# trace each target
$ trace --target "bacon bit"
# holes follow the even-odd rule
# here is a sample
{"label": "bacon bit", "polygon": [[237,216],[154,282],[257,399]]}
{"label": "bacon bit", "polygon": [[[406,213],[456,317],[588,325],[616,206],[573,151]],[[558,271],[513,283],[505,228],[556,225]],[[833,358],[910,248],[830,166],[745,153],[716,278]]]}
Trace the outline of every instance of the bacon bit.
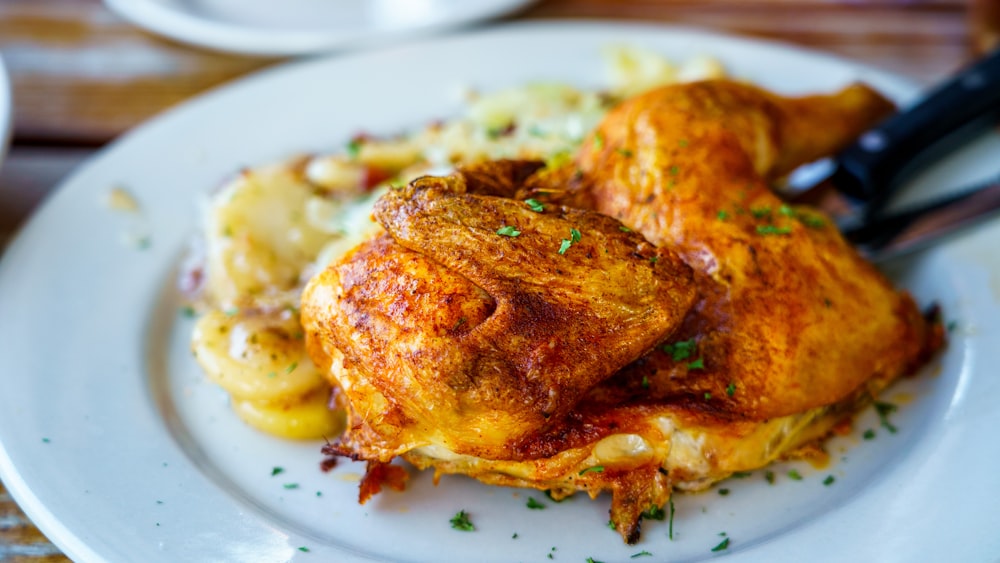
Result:
{"label": "bacon bit", "polygon": [[405,489],[405,484],[409,476],[407,472],[402,468],[398,466],[373,461],[369,461],[367,465],[366,473],[361,482],[359,494],[359,504],[363,504],[373,496],[382,490],[384,484],[395,490],[402,491]]}
{"label": "bacon bit", "polygon": [[370,165],[366,165],[363,169],[361,183],[363,188],[368,192],[378,185],[383,182],[390,179],[393,175],[389,171]]}
{"label": "bacon bit", "polygon": [[329,456],[331,457],[327,457],[320,462],[320,468],[322,472],[326,473],[330,471],[336,467],[338,463],[338,457],[334,456]]}

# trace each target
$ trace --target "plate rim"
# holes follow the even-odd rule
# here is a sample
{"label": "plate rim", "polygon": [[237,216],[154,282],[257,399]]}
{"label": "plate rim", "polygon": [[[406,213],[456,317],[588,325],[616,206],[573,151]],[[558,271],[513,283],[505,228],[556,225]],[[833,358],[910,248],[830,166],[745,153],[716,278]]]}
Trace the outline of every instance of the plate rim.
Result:
{"label": "plate rim", "polygon": [[395,43],[502,17],[519,12],[538,0],[495,0],[494,4],[478,13],[440,22],[371,35],[362,32],[326,33],[319,31],[271,30],[201,18],[181,10],[176,10],[158,0],[104,0],[105,5],[114,13],[149,32],[194,46],[218,52],[263,57],[281,57],[317,54],[345,49],[373,47],[382,44]]}

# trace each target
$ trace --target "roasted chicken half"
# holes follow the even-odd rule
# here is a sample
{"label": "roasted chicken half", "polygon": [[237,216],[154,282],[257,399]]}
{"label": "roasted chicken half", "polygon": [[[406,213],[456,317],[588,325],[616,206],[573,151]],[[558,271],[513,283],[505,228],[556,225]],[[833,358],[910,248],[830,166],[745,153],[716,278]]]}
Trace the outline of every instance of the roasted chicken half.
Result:
{"label": "roasted chicken half", "polygon": [[611,520],[627,542],[637,541],[642,512],[665,504],[674,488],[697,490],[739,471],[753,470],[817,441],[894,379],[917,368],[940,343],[940,329],[925,320],[910,297],[898,291],[847,244],[827,218],[814,209],[787,206],[769,190],[768,182],[802,163],[837,150],[892,107],[866,86],[854,86],[834,95],[788,99],[736,82],[716,81],[665,87],[626,101],[608,115],[571,164],[551,169],[529,163],[493,162],[443,178],[424,178],[380,201],[375,215],[387,231],[314,278],[303,295],[302,312],[310,355],[341,389],[350,413],[349,431],[326,451],[370,462],[362,488],[362,502],[384,482],[399,485],[398,468],[386,464],[398,455],[418,467],[468,475],[487,483],[548,489],[555,495],[612,493]]}

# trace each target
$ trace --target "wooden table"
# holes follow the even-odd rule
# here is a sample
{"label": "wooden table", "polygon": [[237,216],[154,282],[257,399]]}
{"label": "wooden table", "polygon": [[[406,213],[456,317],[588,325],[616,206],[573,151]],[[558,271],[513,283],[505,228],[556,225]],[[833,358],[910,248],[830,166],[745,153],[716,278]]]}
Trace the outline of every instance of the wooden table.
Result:
{"label": "wooden table", "polygon": [[[251,58],[213,53],[184,46],[145,33],[109,13],[98,0],[3,0],[0,4],[0,50],[12,78],[15,104],[12,146],[0,172],[0,241],[9,236],[58,181],[105,143],[154,114],[212,86],[281,61],[274,59]],[[846,56],[929,84],[946,76],[970,58],[976,50],[974,36],[982,43],[992,40],[986,33],[971,33],[989,27],[983,23],[1000,12],[1000,0],[985,0],[973,8],[964,0],[544,0],[507,20],[578,18],[680,23],[747,35],[778,39]],[[34,528],[0,484],[0,562],[59,561],[66,559]]]}

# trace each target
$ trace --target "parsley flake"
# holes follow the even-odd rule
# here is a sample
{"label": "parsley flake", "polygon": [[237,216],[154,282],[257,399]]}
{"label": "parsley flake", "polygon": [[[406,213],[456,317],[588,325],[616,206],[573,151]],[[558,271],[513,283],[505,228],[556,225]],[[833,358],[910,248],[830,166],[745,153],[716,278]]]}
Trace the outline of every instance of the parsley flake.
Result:
{"label": "parsley flake", "polygon": [[647,375],[643,375],[641,382],[641,384],[642,388],[647,389],[650,387],[650,382]]}
{"label": "parsley flake", "polygon": [[616,150],[618,153],[627,158],[632,157],[634,153],[630,150],[625,148],[620,148]]}
{"label": "parsley flake", "polygon": [[732,474],[731,477],[741,479],[749,477],[752,475],[752,472],[746,471],[737,471]]}
{"label": "parsley flake", "polygon": [[505,225],[496,231],[497,235],[512,237],[516,237],[520,235],[521,231],[517,230],[514,226]]}
{"label": "parsley flake", "polygon": [[824,227],[826,223],[822,218],[814,216],[799,215],[798,218],[801,223],[810,228],[818,229]]}
{"label": "parsley flake", "polygon": [[292,490],[300,488],[298,483],[285,483],[282,487],[287,490]]}
{"label": "parsley flake", "polygon": [[712,552],[717,552],[722,551],[728,548],[730,543],[730,538],[726,537],[723,541],[711,549]]}
{"label": "parsley flake", "polygon": [[787,472],[788,477],[796,481],[801,481],[803,478],[801,474],[795,469],[792,469]]}
{"label": "parsley flake", "polygon": [[310,552],[310,550],[309,548],[304,546],[297,547],[300,552],[304,552],[306,553]]}
{"label": "parsley flake", "polygon": [[588,557],[586,560],[586,563],[604,563],[604,562],[597,560],[593,559],[592,557]]}
{"label": "parsley flake", "polygon": [[191,306],[185,306],[180,309],[181,314],[186,318],[194,318],[196,315],[196,310]]}
{"label": "parsley flake", "polygon": [[293,372],[297,369],[298,365],[298,362],[294,362],[288,366],[285,371],[288,375],[289,374]]}
{"label": "parsley flake", "polygon": [[823,486],[828,486],[834,483],[836,478],[832,475],[828,475],[823,481]]}
{"label": "parsley flake", "polygon": [[755,228],[757,233],[763,235],[787,235],[791,233],[791,227],[780,227],[773,225],[759,225]]}
{"label": "parsley flake", "polygon": [[602,132],[596,132],[593,137],[593,144],[594,148],[598,150],[602,150],[604,146],[604,138]]}
{"label": "parsley flake", "polygon": [[545,504],[541,503],[532,497],[529,497],[526,504],[527,508],[535,510],[540,510],[546,508]]}
{"label": "parsley flake", "polygon": [[686,139],[680,139],[678,142],[678,146],[682,148],[689,146],[689,141]]}
{"label": "parsley flake", "polygon": [[703,358],[700,357],[694,361],[690,362],[687,366],[688,370],[700,370],[704,369],[704,363]]}
{"label": "parsley flake", "polygon": [[669,174],[672,176],[677,176],[679,173],[679,167],[676,165],[672,165],[669,170]]}
{"label": "parsley flake", "polygon": [[694,338],[685,341],[681,341],[664,345],[662,349],[665,353],[670,354],[674,361],[680,361],[688,359],[696,348],[696,342]]}
{"label": "parsley flake", "polygon": [[620,225],[619,228],[620,231],[625,233],[632,232],[632,229],[629,228],[623,225]]}
{"label": "parsley flake", "polygon": [[718,490],[718,494],[721,496],[728,496],[730,492],[731,491],[727,488],[722,488]]}
{"label": "parsley flake", "polygon": [[580,231],[572,227],[570,231],[571,235],[571,242],[575,243],[580,241],[582,237]]}
{"label": "parsley flake", "polygon": [[665,510],[661,507],[655,505],[651,505],[647,510],[641,513],[641,517],[647,519],[661,521],[665,519],[667,514]]}
{"label": "parsley flake", "polygon": [[462,531],[474,531],[475,528],[469,517],[468,513],[464,510],[460,510],[457,514],[450,519],[451,527],[454,529]]}
{"label": "parsley flake", "polygon": [[589,467],[582,470],[577,474],[581,476],[587,473],[592,472],[601,473],[604,471],[604,467],[600,465]]}
{"label": "parsley flake", "polygon": [[529,208],[533,211],[541,213],[545,209],[543,204],[537,200],[532,198],[527,199],[523,202],[528,205]]}
{"label": "parsley flake", "polygon": [[673,541],[673,525],[674,521],[675,509],[674,503],[671,496],[669,500],[669,512],[668,535],[669,539]]}
{"label": "parsley flake", "polygon": [[346,150],[348,155],[351,159],[357,159],[360,153],[363,143],[363,139],[359,137],[355,137],[348,142],[346,146]]}
{"label": "parsley flake", "polygon": [[516,532],[512,534],[512,539],[517,539],[518,537],[518,532],[517,534]]}
{"label": "parsley flake", "polygon": [[765,472],[765,478],[768,483],[773,485],[775,482],[775,475],[773,471],[769,470]]}
{"label": "parsley flake", "polygon": [[639,557],[648,556],[652,556],[653,554],[645,550],[630,556],[631,559],[635,559]]}
{"label": "parsley flake", "polygon": [[711,399],[712,397],[711,393],[709,392],[705,392],[704,394],[704,398],[706,401]]}
{"label": "parsley flake", "polygon": [[617,530],[617,529],[613,521],[613,520],[608,519],[610,520],[607,523],[608,528],[612,530]]}
{"label": "parsley flake", "polygon": [[724,210],[719,210],[717,214],[717,219],[721,221],[726,221],[729,217],[728,213]]}
{"label": "parsley flake", "polygon": [[874,430],[872,429],[867,429],[863,434],[863,439],[866,440],[871,440],[875,438],[876,434]]}
{"label": "parsley flake", "polygon": [[779,208],[779,214],[786,216],[795,216],[795,212],[790,206],[786,205],[781,205]]}
{"label": "parsley flake", "polygon": [[898,429],[888,419],[889,415],[898,410],[898,407],[892,403],[876,401],[874,405],[881,422],[881,426],[887,429],[891,433],[896,433]]}
{"label": "parsley flake", "polygon": [[284,472],[283,468],[279,466],[274,466],[276,467],[273,467],[271,472],[271,476],[275,476],[280,474]]}
{"label": "parsley flake", "polygon": [[727,386],[726,389],[726,393],[729,397],[733,397],[735,393],[736,389],[736,386],[734,382],[730,382]]}
{"label": "parsley flake", "polygon": [[570,240],[562,239],[560,247],[557,254],[564,255],[569,248],[572,244]]}
{"label": "parsley flake", "polygon": [[762,218],[769,217],[772,211],[770,207],[759,207],[757,208],[751,208],[750,211],[754,218]]}

